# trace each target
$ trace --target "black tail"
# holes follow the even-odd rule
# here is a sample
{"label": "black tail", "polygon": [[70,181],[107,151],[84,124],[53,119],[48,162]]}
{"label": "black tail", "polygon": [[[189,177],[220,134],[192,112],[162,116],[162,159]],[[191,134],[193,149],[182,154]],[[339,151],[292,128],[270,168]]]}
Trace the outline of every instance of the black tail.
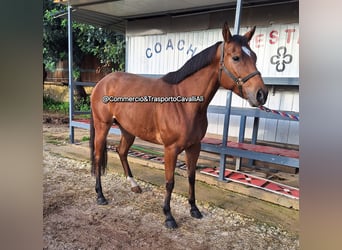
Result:
{"label": "black tail", "polygon": [[[93,117],[92,111],[91,110],[90,125],[90,142],[89,140],[90,149],[91,169],[91,174],[94,175],[95,175],[95,152],[94,143],[95,131]],[[101,175],[105,173],[106,168],[107,164],[107,140],[104,140],[104,146],[100,156],[100,165],[101,169],[100,173]]]}

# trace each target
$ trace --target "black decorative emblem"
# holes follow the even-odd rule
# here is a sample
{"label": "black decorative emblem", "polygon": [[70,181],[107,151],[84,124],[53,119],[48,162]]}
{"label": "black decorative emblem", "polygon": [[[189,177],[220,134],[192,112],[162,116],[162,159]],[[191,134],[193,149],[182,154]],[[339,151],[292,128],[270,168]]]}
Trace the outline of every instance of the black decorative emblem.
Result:
{"label": "black decorative emblem", "polygon": [[275,64],[276,66],[276,70],[279,72],[283,72],[285,69],[285,64],[288,64],[292,62],[292,55],[288,54],[286,54],[287,50],[285,46],[282,46],[277,49],[277,55],[272,56],[270,60],[271,64]]}

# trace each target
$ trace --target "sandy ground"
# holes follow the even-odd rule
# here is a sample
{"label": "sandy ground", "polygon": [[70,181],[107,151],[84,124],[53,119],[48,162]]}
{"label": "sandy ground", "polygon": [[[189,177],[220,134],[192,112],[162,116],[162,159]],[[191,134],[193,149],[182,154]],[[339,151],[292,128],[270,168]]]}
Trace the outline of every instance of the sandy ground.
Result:
{"label": "sandy ground", "polygon": [[204,201],[198,202],[198,206],[204,217],[200,220],[192,218],[189,213],[189,207],[186,197],[175,193],[172,198],[171,205],[172,210],[179,227],[175,231],[164,228],[164,216],[162,212],[164,193],[164,187],[138,180],[143,191],[140,195],[130,191],[130,186],[122,174],[109,169],[107,174],[103,178],[103,184],[104,192],[109,202],[108,206],[100,206],[96,204],[94,187],[94,179],[90,174],[90,165],[87,159],[83,160],[68,158],[59,154],[57,148],[64,147],[66,150],[68,146],[65,137],[69,129],[64,125],[43,124],[44,139],[43,186],[43,217],[44,221],[43,230],[44,249],[278,249],[299,249],[298,233],[290,230],[284,230],[281,225],[277,226],[249,216],[243,215],[233,210],[220,208]]}

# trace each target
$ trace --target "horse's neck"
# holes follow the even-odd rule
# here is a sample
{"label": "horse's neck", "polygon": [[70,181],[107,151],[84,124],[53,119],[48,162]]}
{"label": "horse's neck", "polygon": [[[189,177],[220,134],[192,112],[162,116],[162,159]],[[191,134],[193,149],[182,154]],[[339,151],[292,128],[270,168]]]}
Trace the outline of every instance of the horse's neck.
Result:
{"label": "horse's neck", "polygon": [[199,103],[200,108],[206,110],[210,102],[213,98],[219,87],[218,78],[218,73],[217,66],[210,65],[205,67],[183,81],[185,82],[180,83],[179,87],[179,91],[180,95],[187,96],[199,96],[203,97],[203,102]]}

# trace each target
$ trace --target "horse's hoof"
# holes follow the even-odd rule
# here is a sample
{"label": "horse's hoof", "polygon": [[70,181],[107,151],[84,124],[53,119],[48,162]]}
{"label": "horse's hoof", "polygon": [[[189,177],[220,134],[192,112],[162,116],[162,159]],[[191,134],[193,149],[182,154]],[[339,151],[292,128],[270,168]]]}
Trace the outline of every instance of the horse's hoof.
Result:
{"label": "horse's hoof", "polygon": [[200,211],[196,208],[197,209],[191,209],[190,212],[191,216],[195,218],[199,219],[203,218],[203,216]]}
{"label": "horse's hoof", "polygon": [[131,190],[132,192],[137,193],[142,193],[142,188],[141,190],[140,186],[134,186],[136,187],[132,187]]}
{"label": "horse's hoof", "polygon": [[104,197],[101,197],[97,198],[97,204],[100,205],[107,205],[108,203],[108,202]]}
{"label": "horse's hoof", "polygon": [[173,219],[167,219],[169,220],[165,220],[165,227],[169,229],[174,229],[178,227],[178,226],[175,220]]}

